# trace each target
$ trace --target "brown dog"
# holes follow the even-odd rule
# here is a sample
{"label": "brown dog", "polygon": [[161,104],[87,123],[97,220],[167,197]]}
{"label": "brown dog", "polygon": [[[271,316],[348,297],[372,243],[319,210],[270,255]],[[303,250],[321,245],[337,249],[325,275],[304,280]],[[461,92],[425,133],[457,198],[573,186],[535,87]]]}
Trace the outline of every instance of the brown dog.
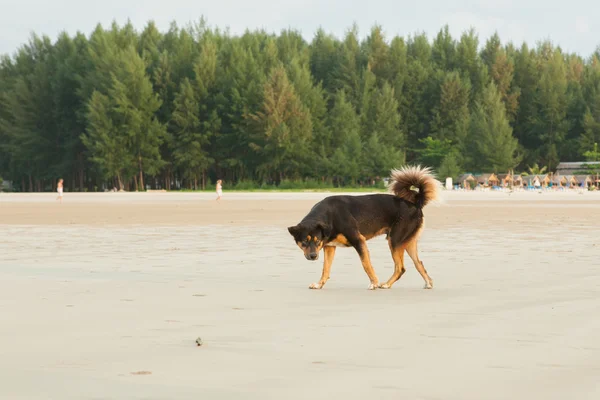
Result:
{"label": "brown dog", "polygon": [[[431,289],[434,285],[418,256],[417,242],[423,227],[424,216],[422,210],[428,203],[438,198],[439,192],[439,183],[432,175],[429,168],[421,168],[417,166],[392,170],[389,188],[393,194],[375,194],[354,196],[344,195],[329,196],[315,205],[299,224],[289,227],[288,230],[308,260],[317,260],[321,249],[324,253],[323,271],[319,282],[309,285],[310,289],[321,289],[330,277],[330,270],[337,247],[352,247],[357,251],[364,269],[370,280],[369,289],[383,288],[388,289],[404,274],[404,250],[408,253],[425,282],[425,288]],[[371,264],[367,241],[382,234],[386,235],[395,266],[394,272],[384,285],[380,283]]]}

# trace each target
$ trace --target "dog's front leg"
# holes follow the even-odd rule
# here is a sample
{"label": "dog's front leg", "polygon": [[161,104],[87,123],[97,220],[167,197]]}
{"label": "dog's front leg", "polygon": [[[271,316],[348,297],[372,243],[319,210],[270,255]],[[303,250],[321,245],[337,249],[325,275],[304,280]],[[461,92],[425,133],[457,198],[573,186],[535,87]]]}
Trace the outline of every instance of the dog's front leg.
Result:
{"label": "dog's front leg", "polygon": [[313,283],[308,287],[311,289],[320,289],[324,286],[326,282],[330,277],[330,269],[334,258],[336,247],[331,246],[327,246],[323,248],[324,254],[324,260],[322,274],[320,279],[318,283]]}

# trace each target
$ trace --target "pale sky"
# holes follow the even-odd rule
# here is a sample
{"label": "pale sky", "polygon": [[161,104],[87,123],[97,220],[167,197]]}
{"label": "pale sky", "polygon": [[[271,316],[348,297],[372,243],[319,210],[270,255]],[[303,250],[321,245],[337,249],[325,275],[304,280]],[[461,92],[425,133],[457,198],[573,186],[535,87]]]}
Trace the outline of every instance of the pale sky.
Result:
{"label": "pale sky", "polygon": [[448,24],[452,35],[457,38],[464,31],[474,26],[482,43],[497,30],[503,43],[510,41],[519,46],[525,40],[531,47],[541,40],[548,39],[565,50],[578,53],[587,58],[600,44],[600,2],[588,0],[555,1],[551,0],[431,0],[427,1],[383,0],[320,0],[292,0],[288,1],[262,0],[115,0],[93,1],[71,0],[0,0],[0,54],[11,54],[22,44],[27,43],[31,32],[48,35],[53,41],[59,32],[64,30],[73,35],[78,30],[88,36],[99,21],[107,28],[114,19],[121,25],[129,20],[140,31],[149,20],[154,20],[161,31],[165,31],[173,19],[180,26],[199,20],[202,15],[211,27],[228,28],[232,34],[242,33],[246,28],[252,30],[260,28],[277,33],[282,29],[293,28],[299,30],[309,42],[319,27],[341,38],[356,21],[361,39],[376,22],[382,26],[388,39],[396,35],[406,36],[423,31],[432,39],[444,25]]}

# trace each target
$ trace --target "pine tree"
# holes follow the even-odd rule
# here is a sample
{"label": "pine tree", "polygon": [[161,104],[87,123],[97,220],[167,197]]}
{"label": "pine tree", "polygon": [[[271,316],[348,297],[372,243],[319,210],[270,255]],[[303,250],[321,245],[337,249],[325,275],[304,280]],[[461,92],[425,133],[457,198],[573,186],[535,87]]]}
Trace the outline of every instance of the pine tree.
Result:
{"label": "pine tree", "polygon": [[116,124],[116,117],[113,109],[113,105],[108,96],[102,94],[98,91],[94,91],[88,105],[88,113],[87,111],[88,125],[87,132],[81,135],[81,140],[88,150],[90,160],[97,165],[104,177],[109,179],[116,178],[119,186],[119,190],[124,190],[124,181],[128,179],[132,173],[131,168],[135,161],[128,149],[128,137],[119,128]]}
{"label": "pine tree", "polygon": [[310,65],[311,75],[316,83],[322,83],[323,88],[330,93],[334,93],[334,79],[332,71],[333,71],[336,65],[336,49],[337,41],[333,36],[326,34],[322,28],[319,28],[316,33],[310,47]]}
{"label": "pine tree", "polygon": [[64,171],[63,156],[53,157],[53,153],[61,151],[63,146],[61,132],[57,129],[56,106],[52,86],[56,68],[55,50],[48,37],[33,35],[28,45],[21,48],[17,53],[15,69],[16,75],[11,84],[11,91],[5,94],[3,103],[6,108],[3,112],[2,128],[7,136],[12,155],[11,162],[14,168],[20,171],[20,177],[27,177],[30,191],[41,191],[46,182],[51,182]]}
{"label": "pine tree", "polygon": [[402,151],[384,143],[377,132],[371,135],[363,147],[364,149],[362,160],[362,164],[365,172],[365,176],[372,179],[379,177],[387,176],[392,168],[396,168],[404,163],[404,156]]}
{"label": "pine tree", "polygon": [[[394,37],[390,46],[390,79],[389,81],[394,89],[394,92],[400,108],[400,110],[407,101],[404,91],[408,76],[408,69],[407,47],[402,37]],[[403,129],[406,133],[406,124],[403,120]]]}
{"label": "pine tree", "polygon": [[295,61],[298,62],[301,66],[305,66],[309,69],[310,63],[308,45],[299,30],[286,29],[280,32],[280,35],[276,38],[278,59],[286,66]]}
{"label": "pine tree", "polygon": [[457,45],[456,67],[462,77],[468,79],[471,85],[471,92],[470,96],[471,104],[478,100],[488,80],[488,70],[479,57],[478,50],[479,40],[473,28],[462,34],[460,40]]}
{"label": "pine tree", "polygon": [[443,178],[447,177],[456,178],[461,174],[461,168],[458,159],[459,158],[455,151],[451,151],[446,155],[442,161],[438,170],[438,174],[437,174],[439,178]]}
{"label": "pine tree", "polygon": [[348,93],[349,99],[357,110],[360,102],[361,86],[361,76],[362,72],[366,66],[366,63],[360,52],[360,46],[358,40],[358,31],[355,24],[346,34],[345,38],[338,48],[338,53],[336,59],[336,66],[332,72],[335,85],[334,90],[342,89]]}
{"label": "pine tree", "polygon": [[431,167],[436,168],[440,167],[440,166],[448,154],[450,154],[453,150],[452,142],[447,139],[435,139],[430,136],[420,140],[422,148],[417,150],[418,158],[418,162]]}
{"label": "pine tree", "polygon": [[434,39],[432,49],[432,59],[438,69],[446,71],[452,71],[456,67],[457,57],[456,41],[451,36],[448,25],[445,25],[438,33],[437,37]]}
{"label": "pine tree", "polygon": [[513,88],[514,66],[514,61],[510,58],[505,50],[501,46],[501,42],[497,32],[489,38],[484,49],[481,53],[481,58],[483,62],[487,67],[490,75],[498,88],[506,108],[507,114],[511,123],[514,119],[518,107],[518,99],[520,93],[518,89]]}
{"label": "pine tree", "polygon": [[145,191],[144,172],[153,175],[158,173],[164,164],[160,155],[160,148],[166,133],[166,127],[157,119],[155,114],[160,107],[161,101],[153,90],[152,85],[146,72],[146,64],[132,46],[125,51],[121,53],[119,69],[113,75],[112,86],[109,90],[110,99],[114,104],[114,110],[117,126],[127,134],[129,142],[128,148],[134,158],[140,179],[135,181],[139,190]]}
{"label": "pine tree", "polygon": [[593,149],[595,143],[600,143],[600,117],[593,114],[589,107],[587,107],[583,122],[584,130],[580,138],[580,154],[582,154]]}
{"label": "pine tree", "polygon": [[483,49],[480,54],[482,62],[490,69],[496,61],[497,57],[501,50],[501,40],[496,30],[493,35],[489,37]]}
{"label": "pine tree", "polygon": [[325,169],[323,169],[319,157],[326,157],[327,152],[321,150],[326,142],[329,141],[330,133],[325,122],[325,116],[327,112],[327,105],[324,91],[320,83],[315,85],[310,74],[309,63],[302,61],[299,55],[290,61],[287,66],[287,73],[290,81],[293,85],[299,99],[310,114],[312,127],[312,151],[319,156],[307,159],[309,160],[305,165],[306,169],[301,174],[309,174],[313,173],[320,174],[325,174]]}
{"label": "pine tree", "polygon": [[401,116],[399,110],[399,106],[392,86],[386,82],[383,86],[377,93],[374,99],[374,107],[372,115],[376,122],[374,125],[374,131],[378,132],[383,143],[403,154],[405,149],[406,142],[405,135],[401,127]]}
{"label": "pine tree", "polygon": [[569,122],[568,129],[563,143],[558,149],[559,158],[562,160],[575,160],[579,159],[580,153],[580,138],[585,130],[584,123],[584,118],[588,104],[587,103],[584,96],[584,61],[578,55],[569,55],[567,58],[567,69],[566,73],[567,81],[567,108],[565,117]]}
{"label": "pine tree", "polygon": [[13,157],[14,149],[11,143],[10,127],[12,117],[7,102],[11,92],[16,73],[14,65],[11,59],[7,56],[0,56],[0,174],[5,174],[5,177],[10,176],[15,172],[11,166]]}
{"label": "pine tree", "polygon": [[[402,126],[402,130],[406,133],[407,143],[411,144],[411,148],[421,139],[426,137],[430,134],[429,127],[430,117],[432,105],[432,99],[437,88],[434,82],[433,76],[434,72],[432,67],[431,54],[431,47],[425,35],[419,35],[407,41],[407,69],[405,82],[403,86],[403,97],[404,103],[400,103],[400,112],[403,117]],[[413,159],[417,156],[412,152],[407,155],[408,158]]]}
{"label": "pine tree", "polygon": [[506,52],[501,49],[490,69],[491,76],[498,88],[507,111],[507,115],[510,121],[514,120],[515,115],[518,107],[518,103],[520,92],[518,89],[512,89],[512,84],[514,72],[514,64],[507,56]]}
{"label": "pine tree", "polygon": [[[218,49],[213,39],[209,37],[203,42],[201,51],[197,61],[194,66],[195,77],[194,81],[196,92],[196,96],[199,106],[197,113],[200,120],[200,133],[207,138],[217,138],[221,135],[222,121],[219,115],[220,106],[216,99],[218,91],[217,82]],[[206,170],[210,163],[203,158],[201,162],[201,184],[204,190],[206,183]],[[210,153],[216,153],[213,146]],[[207,157],[210,162],[215,160]]]}
{"label": "pine tree", "polygon": [[583,131],[579,138],[579,154],[582,154],[593,149],[595,143],[600,143],[600,59],[593,57],[592,62],[585,74],[584,79],[584,99],[587,105],[585,111],[582,122]]}
{"label": "pine tree", "polygon": [[327,144],[327,148],[334,152],[331,157],[326,159],[328,163],[328,173],[339,180],[343,180],[347,178],[354,182],[361,177],[362,170],[361,169],[362,145],[360,135],[360,129],[359,118],[352,105],[347,99],[344,91],[339,89],[334,98],[334,103],[328,117],[328,126],[332,134],[331,142]]}
{"label": "pine tree", "polygon": [[373,72],[376,77],[380,87],[384,82],[389,81],[391,73],[390,56],[390,49],[388,44],[386,43],[382,27],[378,25],[372,27],[371,31],[362,46],[364,56],[367,60],[368,69]]}
{"label": "pine tree", "polygon": [[544,43],[540,50],[542,59],[547,60],[543,64],[540,78],[535,98],[537,113],[532,119],[532,129],[539,137],[544,145],[544,154],[542,158],[551,169],[555,168],[559,161],[558,148],[562,145],[569,127],[569,122],[565,119],[567,108],[567,83],[564,59],[560,51],[552,49],[549,43]]}
{"label": "pine tree", "polygon": [[537,135],[533,126],[537,115],[536,96],[537,88],[539,80],[539,72],[537,68],[537,61],[535,52],[524,43],[516,53],[515,58],[514,87],[520,93],[519,98],[519,104],[513,124],[514,128],[514,136],[518,138],[519,142],[526,150],[526,155],[524,161],[524,165],[529,165],[539,161],[539,150],[542,144],[541,138]]}
{"label": "pine tree", "polygon": [[198,116],[199,110],[199,106],[194,89],[190,81],[185,78],[175,99],[172,117],[173,134],[171,148],[172,146],[175,164],[182,172],[184,177],[189,179],[190,187],[192,182],[196,191],[198,188],[198,178],[203,176],[202,185],[204,189],[204,175],[206,170],[213,161],[209,155],[208,150],[208,146],[210,142],[210,132],[203,132],[201,122]]}
{"label": "pine tree", "polygon": [[260,158],[257,171],[262,179],[275,178],[281,179],[291,175],[295,175],[307,154],[307,146],[312,134],[312,125],[310,113],[297,97],[294,87],[290,84],[284,66],[275,67],[264,87],[264,101],[261,109],[257,112],[248,116],[255,128],[250,146]]}
{"label": "pine tree", "polygon": [[[155,114],[160,106],[160,100],[153,92],[152,85],[146,73],[146,65],[132,46],[119,54],[117,65],[113,66],[112,81],[106,96],[99,91],[94,92],[88,108],[88,121],[91,127],[82,137],[83,142],[92,154],[92,160],[107,173],[117,177],[121,190],[123,186],[123,177],[134,176],[137,190],[145,190],[143,172],[154,176],[163,165],[160,155],[160,147],[165,135],[165,126],[157,120]],[[132,174],[137,169],[138,176]]]}
{"label": "pine tree", "polygon": [[[363,99],[363,106],[361,110],[362,132],[361,136],[366,150],[364,157],[370,177],[381,176],[391,169],[403,163],[405,159],[405,136],[401,129],[399,107],[392,87],[386,82],[381,89],[375,88]],[[378,154],[373,160],[372,154]]]}
{"label": "pine tree", "polygon": [[471,140],[475,145],[475,149],[477,153],[474,157],[476,168],[481,170],[504,171],[515,167],[520,161],[520,157],[517,153],[518,145],[517,139],[512,136],[512,129],[509,124],[506,114],[505,108],[498,91],[496,85],[492,82],[485,88],[481,99],[475,103],[475,107],[472,117],[470,133],[471,135]]}
{"label": "pine tree", "polygon": [[[162,36],[157,27],[154,21],[149,21],[144,29],[139,36],[139,40],[137,44],[137,51],[143,59],[145,64],[147,67],[147,75],[152,79],[157,75],[155,75],[160,63],[161,53],[159,48],[161,44]],[[152,80],[153,86],[156,83]]]}
{"label": "pine tree", "polygon": [[[85,172],[87,161],[84,156],[85,148],[79,137],[86,127],[86,103],[78,94],[82,86],[81,78],[85,73],[85,64],[87,60],[87,39],[81,34],[77,34],[73,40],[66,33],[62,33],[54,45],[55,51],[53,56],[56,67],[56,71],[52,79],[52,90],[57,130],[57,143],[61,143],[61,149],[55,152],[61,156],[54,158],[59,164],[57,170],[58,174],[65,178],[71,177],[73,182],[77,182],[80,191],[84,191]],[[74,186],[71,190],[75,190]]]}
{"label": "pine tree", "polygon": [[462,79],[457,72],[451,72],[444,75],[440,84],[438,102],[432,110],[431,125],[431,132],[433,137],[440,140],[448,140],[455,144],[464,144],[468,132],[469,118],[469,111],[470,93],[471,89],[469,81]]}

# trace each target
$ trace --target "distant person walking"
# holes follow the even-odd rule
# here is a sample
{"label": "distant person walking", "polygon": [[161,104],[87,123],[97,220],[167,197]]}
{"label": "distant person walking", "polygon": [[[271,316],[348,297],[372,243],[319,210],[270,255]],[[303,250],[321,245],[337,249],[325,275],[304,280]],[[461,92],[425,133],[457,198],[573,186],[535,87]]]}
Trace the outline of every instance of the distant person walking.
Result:
{"label": "distant person walking", "polygon": [[220,180],[217,180],[216,188],[217,198],[216,200],[218,201],[221,199],[222,195],[222,180],[218,179]]}
{"label": "distant person walking", "polygon": [[58,180],[57,188],[58,196],[56,200],[60,200],[61,204],[62,203],[63,195],[63,180],[62,178]]}

